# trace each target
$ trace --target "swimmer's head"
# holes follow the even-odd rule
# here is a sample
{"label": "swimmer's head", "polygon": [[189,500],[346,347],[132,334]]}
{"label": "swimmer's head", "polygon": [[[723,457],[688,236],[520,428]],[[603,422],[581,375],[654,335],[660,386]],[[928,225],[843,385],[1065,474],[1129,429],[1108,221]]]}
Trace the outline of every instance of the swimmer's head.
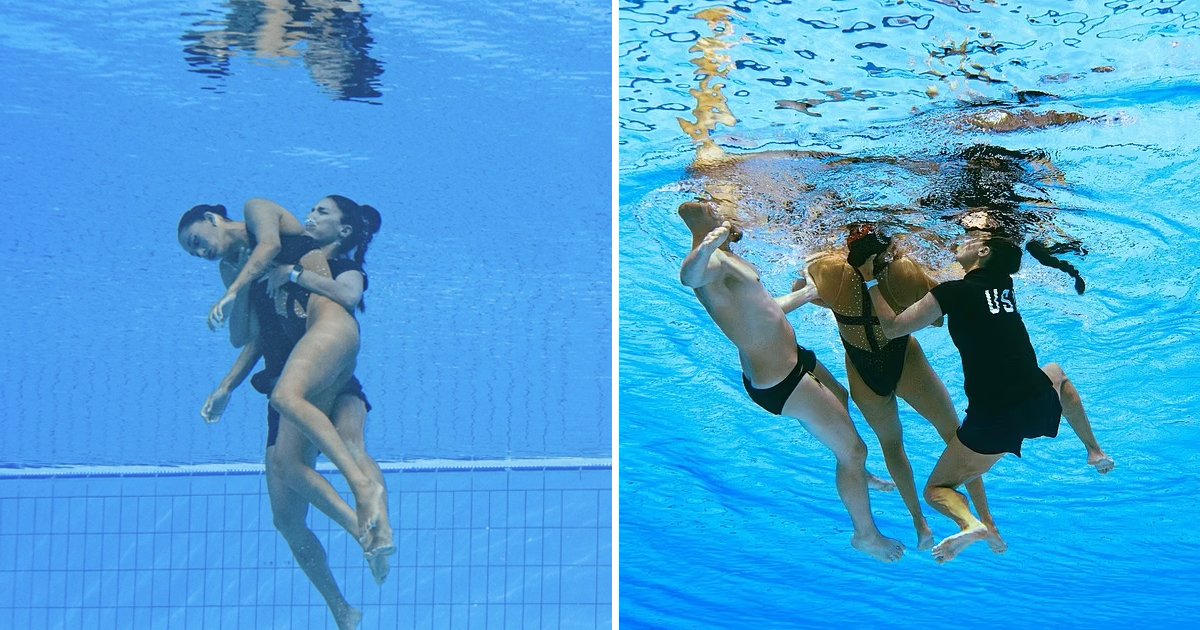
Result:
{"label": "swimmer's head", "polygon": [[222,226],[229,221],[225,207],[218,204],[210,205],[202,204],[194,207],[183,213],[179,222],[178,231],[179,244],[191,255],[210,260],[225,258],[235,249],[236,245],[228,232]]}
{"label": "swimmer's head", "polygon": [[382,219],[379,211],[369,205],[359,204],[348,198],[340,195],[328,195],[314,207],[313,214],[323,209],[330,213],[330,220],[336,218],[337,226],[329,225],[333,232],[331,240],[326,240],[324,244],[336,241],[340,242],[335,252],[339,254],[354,252],[354,259],[361,265],[365,263],[365,253],[373,237],[381,229]]}
{"label": "swimmer's head", "polygon": [[702,238],[718,227],[725,221],[730,221],[731,227],[728,243],[739,242],[743,235],[739,222],[733,217],[727,216],[720,211],[716,203],[705,201],[691,201],[683,204],[678,208],[678,213],[692,232],[695,238]]}
{"label": "swimmer's head", "polygon": [[1016,273],[1020,268],[1022,256],[1020,246],[1009,237],[985,230],[968,230],[955,251],[956,260],[966,269],[978,267],[1009,275]]}
{"label": "swimmer's head", "polygon": [[880,230],[877,225],[870,223],[858,223],[850,226],[846,241],[849,251],[846,261],[853,267],[860,267],[870,258],[883,253],[888,250],[891,243],[891,237]]}

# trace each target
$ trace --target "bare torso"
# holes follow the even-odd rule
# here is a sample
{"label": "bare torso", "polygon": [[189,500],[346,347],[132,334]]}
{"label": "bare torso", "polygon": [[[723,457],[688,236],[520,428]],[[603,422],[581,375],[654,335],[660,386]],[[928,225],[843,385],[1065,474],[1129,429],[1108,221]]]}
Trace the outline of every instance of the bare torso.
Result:
{"label": "bare torso", "polygon": [[794,331],[783,310],[761,283],[753,266],[739,256],[725,250],[719,250],[713,255],[720,258],[722,273],[716,280],[694,290],[698,298],[715,322],[738,349],[743,371],[756,387],[774,384],[786,376],[796,364],[796,339]]}

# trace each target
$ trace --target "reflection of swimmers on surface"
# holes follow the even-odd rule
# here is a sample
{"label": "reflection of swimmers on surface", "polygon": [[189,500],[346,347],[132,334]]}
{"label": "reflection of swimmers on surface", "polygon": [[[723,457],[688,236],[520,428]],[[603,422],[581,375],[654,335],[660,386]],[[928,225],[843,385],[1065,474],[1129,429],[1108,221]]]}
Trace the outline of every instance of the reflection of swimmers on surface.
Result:
{"label": "reflection of swimmers on surface", "polygon": [[[216,77],[230,75],[230,59],[239,50],[252,51],[257,58],[281,60],[301,56],[313,79],[341,99],[379,98],[378,81],[383,71],[381,63],[370,56],[370,49],[374,42],[366,26],[367,14],[358,0],[230,0],[228,13],[219,30],[193,31],[183,36],[187,61],[194,71]],[[211,26],[213,22],[205,21],[195,26]],[[301,53],[298,49],[302,43],[305,50]]]}
{"label": "reflection of swimmers on surface", "polygon": [[[275,214],[281,219],[280,252],[271,279],[254,282],[248,293],[249,309],[235,309],[229,321],[233,345],[246,344],[232,369],[206,402],[201,414],[209,423],[218,421],[232,391],[245,379],[261,355],[266,368],[251,379],[255,389],[267,395],[272,390],[294,345],[305,330],[305,321],[297,318],[294,303],[303,301],[305,290],[325,294],[349,310],[359,303],[366,283],[359,264],[344,255],[362,243],[361,231],[341,222],[347,219],[330,199],[325,199],[310,213],[305,236],[295,233],[298,222],[275,204],[261,200],[249,201],[247,215]],[[323,547],[306,525],[307,507],[310,502],[357,538],[357,515],[313,467],[317,450],[291,422],[280,423],[279,411],[268,405],[267,484],[275,524],[293,551],[299,565],[325,598],[340,627],[353,627],[361,615],[345,601],[333,578]],[[244,223],[226,220],[223,206],[198,206],[184,215],[180,222],[179,240],[186,250],[201,257],[221,259],[221,274],[228,285],[249,256],[248,249],[254,241]],[[363,447],[363,432],[368,406],[358,379],[351,379],[332,402],[331,420],[358,463],[382,486],[382,473]],[[287,274],[303,254],[320,245],[330,257],[336,280],[301,272],[289,286]],[[367,559],[376,581],[382,583],[389,570],[387,554],[377,554]],[[275,292],[287,300],[291,322],[276,309],[276,300],[268,295],[268,284],[288,289]],[[247,299],[234,301],[244,305]]]}
{"label": "reflection of swimmers on surface", "polygon": [[[919,264],[898,250],[892,239],[871,223],[852,226],[848,239],[849,257],[839,251],[818,255],[807,268],[820,297],[820,303],[833,310],[844,347],[850,395],[878,438],[888,469],[912,518],[917,533],[919,551],[933,547],[933,534],[922,511],[911,466],[902,441],[903,432],[898,413],[897,397],[902,398],[935,427],[944,442],[950,443],[958,427],[957,414],[945,386],[932,369],[917,339],[908,335],[889,340],[883,333],[874,314],[862,276],[856,268],[872,257],[883,295],[892,307],[900,311],[919,300],[936,284]],[[1005,548],[988,508],[982,481],[976,478],[966,485],[980,514],[980,519],[991,533],[990,540],[995,551],[1002,552]]]}
{"label": "reflection of swimmers on surface", "polygon": [[944,539],[932,551],[941,563],[952,559],[971,543],[989,537],[989,528],[972,514],[966,498],[955,488],[986,473],[1007,451],[1020,456],[1022,440],[1044,436],[1055,437],[1063,414],[1087,450],[1087,462],[1101,473],[1108,473],[1115,465],[1098,444],[1076,388],[1055,362],[1040,368],[1016,303],[1011,275],[1020,269],[1021,249],[1011,238],[999,232],[975,229],[956,241],[955,257],[966,273],[963,279],[940,284],[897,316],[877,285],[872,257],[859,268],[867,283],[871,300],[886,336],[898,338],[930,325],[946,314],[951,338],[961,355],[968,406],[966,418],[934,468],[923,492],[928,503],[960,525],[960,532]]}
{"label": "reflection of swimmers on surface", "polygon": [[754,401],[771,413],[794,418],[836,455],[836,486],[854,525],[853,547],[881,561],[892,562],[902,558],[904,547],[900,542],[883,536],[873,520],[868,493],[868,474],[865,467],[866,447],[850,420],[845,407],[846,392],[811,352],[799,346],[786,314],[817,297],[813,288],[801,289],[775,299],[764,289],[753,266],[730,250],[728,242],[740,240],[741,231],[718,213],[713,203],[683,203],[678,212],[693,234],[692,250],[681,267],[681,282],[692,289],[711,317],[739,350],[745,388]]}

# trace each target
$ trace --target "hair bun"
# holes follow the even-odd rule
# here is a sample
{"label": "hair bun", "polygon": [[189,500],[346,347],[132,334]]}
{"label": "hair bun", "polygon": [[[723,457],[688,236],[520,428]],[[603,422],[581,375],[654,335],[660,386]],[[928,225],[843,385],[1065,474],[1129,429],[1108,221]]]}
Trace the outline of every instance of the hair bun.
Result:
{"label": "hair bun", "polygon": [[210,212],[225,218],[229,218],[228,216],[227,209],[222,204],[202,204],[195,207],[198,208],[202,208],[204,212]]}
{"label": "hair bun", "polygon": [[382,218],[378,210],[371,206],[363,203],[360,207],[365,231],[372,235],[376,233],[380,230],[382,222]]}

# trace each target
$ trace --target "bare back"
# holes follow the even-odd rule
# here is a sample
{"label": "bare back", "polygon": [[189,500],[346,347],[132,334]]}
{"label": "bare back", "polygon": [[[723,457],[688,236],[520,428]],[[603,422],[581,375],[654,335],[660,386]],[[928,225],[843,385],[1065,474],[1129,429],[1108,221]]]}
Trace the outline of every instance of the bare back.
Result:
{"label": "bare back", "polygon": [[[865,293],[862,278],[845,260],[844,254],[831,253],[812,262],[808,269],[822,301],[835,313],[852,318],[863,316],[866,309],[864,302]],[[885,299],[895,312],[900,312],[923,297],[935,283],[928,276],[915,262],[902,255],[890,263],[886,271],[881,274],[879,288]],[[838,328],[842,338],[851,344],[865,350],[871,347],[865,327],[860,323],[849,324],[838,321]],[[887,339],[879,325],[870,328],[878,343],[886,343]]]}
{"label": "bare back", "polygon": [[795,333],[783,310],[762,284],[753,266],[735,253],[719,249],[713,256],[720,261],[721,274],[715,280],[694,290],[698,298],[714,321],[738,349],[743,370],[752,381],[771,380],[785,376],[795,365]]}

